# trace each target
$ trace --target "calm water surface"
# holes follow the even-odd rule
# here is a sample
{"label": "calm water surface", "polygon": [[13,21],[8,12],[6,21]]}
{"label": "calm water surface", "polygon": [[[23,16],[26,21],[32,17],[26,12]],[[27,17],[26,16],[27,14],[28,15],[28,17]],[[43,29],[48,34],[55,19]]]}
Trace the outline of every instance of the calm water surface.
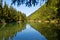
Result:
{"label": "calm water surface", "polygon": [[15,40],[46,40],[46,39],[43,35],[33,28],[28,24],[26,25],[26,29],[23,30],[19,32],[18,31],[15,37],[12,38]]}
{"label": "calm water surface", "polygon": [[59,36],[57,35],[60,35],[58,32],[57,34],[57,30],[60,31],[59,29],[54,26],[54,24],[42,23],[28,23],[30,24],[22,23],[19,24],[15,23],[10,23],[12,24],[0,25],[0,40],[59,40]]}

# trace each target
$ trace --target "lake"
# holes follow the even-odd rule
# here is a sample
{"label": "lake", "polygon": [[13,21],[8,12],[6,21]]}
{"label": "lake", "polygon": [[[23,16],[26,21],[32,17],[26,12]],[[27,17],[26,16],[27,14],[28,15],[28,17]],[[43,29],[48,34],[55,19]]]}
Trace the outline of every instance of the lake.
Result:
{"label": "lake", "polygon": [[21,22],[20,24],[16,23],[9,23],[5,25],[0,25],[0,40],[60,40],[60,36],[59,38],[60,34],[60,27],[57,27],[55,24],[51,23],[31,23],[33,22],[29,23],[25,23]]}

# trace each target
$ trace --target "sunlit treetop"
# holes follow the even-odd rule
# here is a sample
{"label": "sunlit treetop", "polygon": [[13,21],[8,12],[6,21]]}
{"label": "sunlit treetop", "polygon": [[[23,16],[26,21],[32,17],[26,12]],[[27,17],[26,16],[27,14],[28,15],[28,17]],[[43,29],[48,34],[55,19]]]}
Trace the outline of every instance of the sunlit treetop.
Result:
{"label": "sunlit treetop", "polygon": [[46,1],[44,0],[10,0],[13,2],[10,4],[15,4],[13,5],[17,4],[17,6],[22,5],[20,4],[24,4],[29,7],[34,6],[36,6],[39,2],[40,1]]}

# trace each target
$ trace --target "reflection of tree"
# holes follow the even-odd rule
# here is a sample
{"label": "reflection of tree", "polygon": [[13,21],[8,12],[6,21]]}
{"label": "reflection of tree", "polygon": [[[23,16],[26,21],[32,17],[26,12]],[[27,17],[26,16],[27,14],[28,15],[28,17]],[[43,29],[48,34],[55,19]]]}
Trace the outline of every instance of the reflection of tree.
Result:
{"label": "reflection of tree", "polygon": [[60,31],[59,33],[60,29],[57,29],[60,27],[57,27],[53,24],[41,23],[30,23],[32,27],[36,29],[38,31],[42,33],[47,39],[48,40],[59,40],[60,38],[59,39],[60,33],[59,35]]}
{"label": "reflection of tree", "polygon": [[22,23],[18,24],[16,23],[12,23],[14,24],[8,24],[3,28],[0,30],[0,40],[3,40],[3,38],[6,40],[8,40],[10,37],[11,39],[12,40],[15,35],[16,37],[16,33],[25,29],[26,23]]}

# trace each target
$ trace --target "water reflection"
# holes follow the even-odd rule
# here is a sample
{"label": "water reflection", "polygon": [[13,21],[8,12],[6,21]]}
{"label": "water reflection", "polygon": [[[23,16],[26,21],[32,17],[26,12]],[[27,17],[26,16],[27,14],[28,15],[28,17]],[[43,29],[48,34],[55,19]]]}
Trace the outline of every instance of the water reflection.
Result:
{"label": "water reflection", "polygon": [[21,22],[20,24],[16,23],[10,23],[6,25],[0,25],[0,40],[60,40],[59,35],[60,37],[60,27],[55,26],[55,24],[51,23],[28,23],[30,24],[23,23]]}
{"label": "water reflection", "polygon": [[17,33],[17,34],[14,38],[14,40],[20,40],[18,39],[23,40],[46,40],[46,38],[40,33],[34,29],[28,24],[26,25],[26,29],[22,30],[22,31]]}
{"label": "water reflection", "polygon": [[1,29],[0,27],[0,40],[13,40],[13,37],[16,36],[16,33],[21,31],[25,29],[26,27],[25,28],[26,24],[27,23],[19,23],[21,24],[14,23],[10,23],[12,24],[8,23],[10,24],[4,25],[6,26],[2,28],[0,25]]}
{"label": "water reflection", "polygon": [[60,27],[59,27],[52,23],[30,23],[31,26],[42,34],[48,39],[46,40],[60,40]]}

